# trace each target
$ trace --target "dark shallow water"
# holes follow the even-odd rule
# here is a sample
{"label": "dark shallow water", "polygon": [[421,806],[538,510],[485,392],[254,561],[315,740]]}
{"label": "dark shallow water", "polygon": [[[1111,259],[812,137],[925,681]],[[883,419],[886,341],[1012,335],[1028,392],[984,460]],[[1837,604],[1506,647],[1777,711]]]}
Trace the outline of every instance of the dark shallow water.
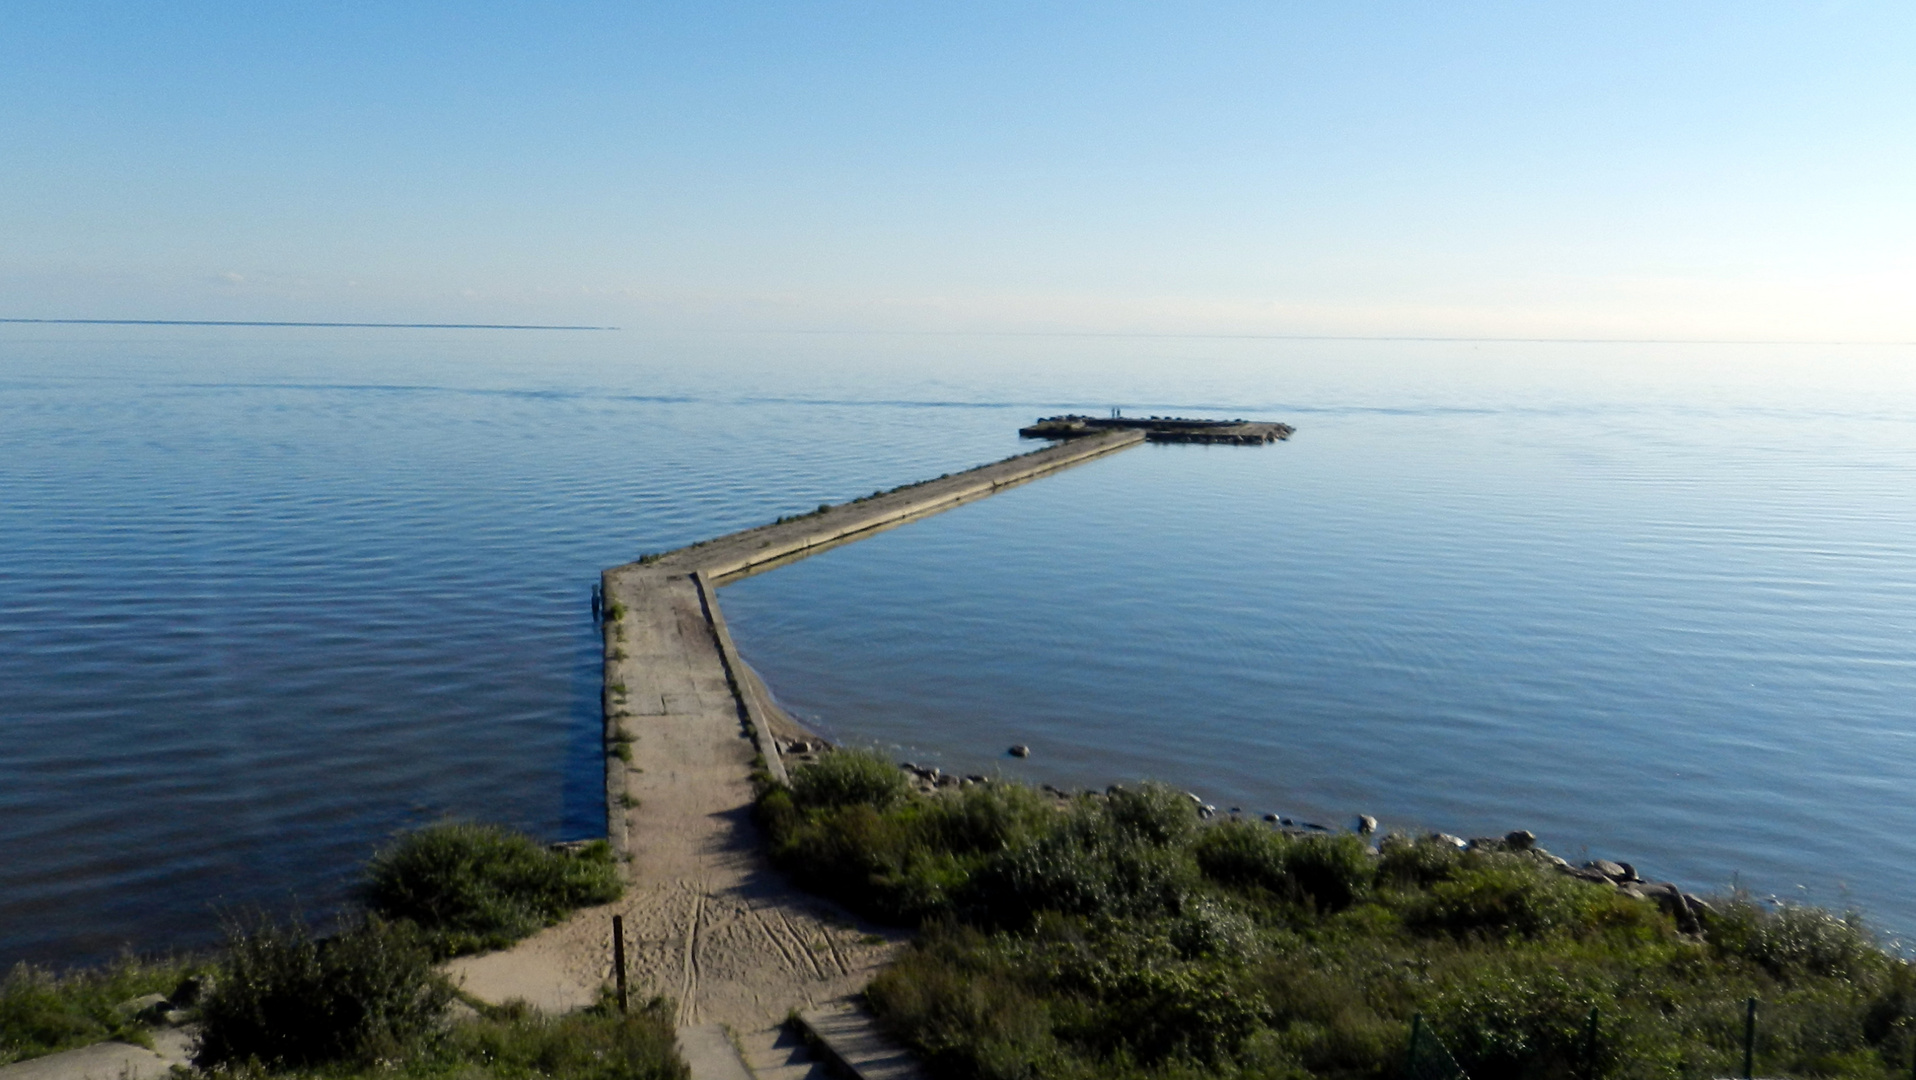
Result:
{"label": "dark shallow water", "polygon": [[[1558,852],[1617,855],[1684,882],[1854,902],[1897,931],[1916,927],[1916,705],[1916,387],[1906,355],[1582,347],[1014,340],[4,328],[0,351],[0,960],[90,960],[122,947],[196,946],[216,937],[218,907],[338,904],[359,861],[393,830],[449,813],[503,820],[555,838],[599,830],[595,647],[587,596],[600,567],[779,515],[1005,456],[1017,424],[1066,406],[1267,416],[1299,425],[1297,440],[1264,449],[1145,447],[727,588],[722,596],[742,648],[786,702],[840,737],[946,765],[1082,786],[1156,775],[1230,804],[1339,824],[1353,812],[1464,833],[1532,827]],[[1038,751],[1022,764],[998,756],[1014,740]]]}

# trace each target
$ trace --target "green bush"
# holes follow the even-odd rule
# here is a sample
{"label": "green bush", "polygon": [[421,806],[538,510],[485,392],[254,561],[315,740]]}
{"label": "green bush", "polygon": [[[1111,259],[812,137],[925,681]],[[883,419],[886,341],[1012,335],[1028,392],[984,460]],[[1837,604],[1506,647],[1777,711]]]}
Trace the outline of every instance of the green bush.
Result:
{"label": "green bush", "polygon": [[1016,784],[986,784],[969,787],[935,801],[926,811],[937,842],[954,854],[995,853],[1026,842],[1046,832],[1057,823],[1058,815],[1054,801],[1029,787]]}
{"label": "green bush", "polygon": [[172,995],[183,979],[201,969],[199,965],[184,961],[145,961],[127,955],[105,967],[57,974],[20,963],[0,979],[0,1065],[110,1039],[146,1042],[145,1030],[136,1018],[125,1015],[116,1007],[127,1000],[155,993]]}
{"label": "green bush", "polygon": [[689,1070],[676,1054],[674,1008],[666,999],[656,998],[623,1014],[604,1002],[590,1010],[555,1017],[543,1015],[519,1003],[487,1010],[481,1018],[456,1025],[435,1052],[414,1060],[410,1073],[449,1071],[455,1077],[491,1076],[509,1080],[532,1077],[563,1077],[567,1080],[689,1080]]}
{"label": "green bush", "polygon": [[1119,831],[1145,842],[1161,846],[1187,842],[1196,831],[1199,824],[1198,808],[1190,797],[1166,785],[1149,782],[1138,788],[1113,787],[1107,794],[1104,811]]}
{"label": "green bush", "polygon": [[1197,863],[1208,877],[1226,885],[1257,887],[1289,902],[1309,904],[1326,911],[1343,911],[1369,892],[1375,872],[1361,839],[1351,835],[1290,836],[1245,822],[1227,822],[1206,830],[1194,846]]}
{"label": "green bush", "polygon": [[1222,902],[1209,898],[1196,898],[1186,902],[1180,914],[1169,924],[1169,941],[1185,959],[1213,958],[1236,961],[1246,959],[1257,947],[1256,925],[1250,917]]}
{"label": "green bush", "polygon": [[1142,917],[1178,913],[1196,882],[1195,870],[1184,850],[1163,848],[1101,826],[1097,814],[1080,812],[1049,833],[987,859],[952,896],[957,908],[982,925],[1010,928],[1026,927],[1043,911],[1070,915]]}
{"label": "green bush", "polygon": [[1765,911],[1741,896],[1719,907],[1718,917],[1712,921],[1711,937],[1719,946],[1752,961],[1779,978],[1806,976],[1830,976],[1858,979],[1883,972],[1886,959],[1880,945],[1857,916],[1839,917],[1820,909],[1796,905],[1781,905],[1773,911]]}
{"label": "green bush", "polygon": [[347,927],[331,939],[317,940],[301,920],[279,925],[262,917],[249,924],[229,926],[225,955],[199,1007],[202,1029],[194,1060],[201,1068],[259,1062],[269,1067],[299,1067],[346,1061],[366,1062],[396,1056],[438,1029],[455,991],[434,966],[432,954],[420,932],[411,925],[370,918]]}
{"label": "green bush", "polygon": [[556,922],[578,907],[611,902],[623,893],[619,869],[608,845],[600,841],[576,853],[545,849],[526,836],[498,826],[444,822],[407,834],[375,855],[365,872],[364,894],[371,909],[388,920],[409,920],[425,931],[435,953],[443,957],[503,947]]}
{"label": "green bush", "polygon": [[1398,832],[1380,840],[1376,875],[1378,884],[1402,888],[1420,888],[1448,878],[1463,865],[1465,853],[1452,843],[1432,838],[1414,839]]}
{"label": "green bush", "polygon": [[902,770],[873,753],[860,750],[839,750],[824,756],[817,762],[797,768],[791,775],[792,795],[801,808],[830,808],[861,804],[883,809],[893,805],[903,798],[909,789],[909,784]]}
{"label": "green bush", "polygon": [[1535,938],[1549,935],[1589,933],[1610,925],[1635,923],[1647,927],[1654,921],[1644,903],[1619,896],[1612,888],[1561,875],[1519,856],[1475,856],[1449,878],[1435,883],[1411,906],[1409,924],[1426,932]]}
{"label": "green bush", "polygon": [[1491,972],[1455,988],[1433,1004],[1432,1026],[1474,1080],[1514,1080],[1537,1075],[1575,1076],[1584,1062],[1589,1011],[1617,998],[1615,988],[1600,983],[1579,985],[1554,968],[1510,973]]}
{"label": "green bush", "polygon": [[[1170,790],[1146,788],[1060,802],[1012,784],[957,792],[880,794],[855,803],[800,802],[789,789],[768,789],[759,810],[782,866],[868,912],[929,927],[867,991],[881,1020],[922,1054],[933,1076],[1006,1080],[1170,1080],[1187,1077],[1388,1080],[1401,1070],[1412,1017],[1418,1013],[1475,1080],[1662,1080],[1731,1075],[1739,1066],[1744,1000],[1762,998],[1757,1064],[1763,1075],[1822,1080],[1903,1080],[1916,1052],[1916,967],[1883,953],[1858,922],[1807,909],[1767,910],[1734,898],[1704,917],[1707,942],[1684,933],[1655,903],[1562,874],[1534,854],[1460,851],[1443,842],[1387,836],[1373,855],[1354,835],[1286,835],[1249,823],[1198,824]],[[1594,1055],[1587,1028],[1591,1008],[1601,1010]]]}

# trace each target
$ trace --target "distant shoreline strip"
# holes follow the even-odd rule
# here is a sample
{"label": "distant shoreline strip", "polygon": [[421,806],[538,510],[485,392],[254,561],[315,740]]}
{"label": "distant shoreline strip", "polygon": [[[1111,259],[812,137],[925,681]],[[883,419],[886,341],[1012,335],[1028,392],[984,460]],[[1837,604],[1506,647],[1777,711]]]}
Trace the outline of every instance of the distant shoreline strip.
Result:
{"label": "distant shoreline strip", "polygon": [[1524,344],[1857,346],[1911,347],[1916,341],[1863,339],[1849,340],[1775,339],[1539,337],[1237,333],[1197,333],[1105,331],[1010,331],[968,330],[946,331],[827,329],[800,329],[796,330],[739,330],[722,332],[748,334],[791,334],[833,336],[968,337],[1077,338],[1102,339],[1295,341],[1303,342],[1511,343]]}
{"label": "distant shoreline strip", "polygon": [[288,321],[188,320],[146,319],[69,319],[47,318],[0,318],[2,324],[232,327],[432,329],[587,331],[611,331],[618,327],[578,325],[411,323]]}

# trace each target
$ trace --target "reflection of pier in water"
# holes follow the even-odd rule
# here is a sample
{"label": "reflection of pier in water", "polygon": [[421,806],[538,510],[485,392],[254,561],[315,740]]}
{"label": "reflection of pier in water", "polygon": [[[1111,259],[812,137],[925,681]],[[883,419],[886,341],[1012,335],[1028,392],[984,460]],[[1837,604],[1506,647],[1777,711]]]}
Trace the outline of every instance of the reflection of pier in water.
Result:
{"label": "reflection of pier in water", "polygon": [[886,949],[823,902],[793,890],[765,865],[749,822],[755,766],[780,779],[785,775],[777,734],[799,734],[754,673],[739,658],[716,600],[716,587],[1151,440],[1264,444],[1290,435],[1288,425],[1178,420],[1096,421],[1072,417],[1043,421],[1020,434],[1056,439],[1055,445],[977,468],[879,493],[612,568],[601,575],[608,833],[615,850],[627,855],[632,889],[627,905],[641,987],[680,998],[680,1025],[729,1023],[746,1032],[768,1028],[787,1012],[857,992]]}

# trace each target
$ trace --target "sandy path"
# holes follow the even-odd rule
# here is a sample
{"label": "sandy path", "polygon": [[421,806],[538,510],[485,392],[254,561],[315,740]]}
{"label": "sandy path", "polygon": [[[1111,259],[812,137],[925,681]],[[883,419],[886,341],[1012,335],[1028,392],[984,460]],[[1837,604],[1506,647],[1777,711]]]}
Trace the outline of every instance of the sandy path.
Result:
{"label": "sandy path", "polygon": [[630,885],[622,902],[582,912],[507,951],[458,960],[450,966],[468,990],[491,1002],[519,997],[554,1012],[588,1004],[611,976],[611,914],[624,915],[633,994],[663,994],[677,1000],[679,1024],[724,1023],[743,1034],[770,1029],[790,1011],[838,999],[862,989],[904,935],[860,923],[836,907],[791,887],[765,862],[750,814],[752,748],[694,585],[684,574],[637,570],[612,576],[608,605],[616,600],[625,610],[608,642],[607,686],[626,688],[626,694],[609,693],[609,715],[632,736],[633,761],[624,772],[624,789],[638,804],[624,813]]}

